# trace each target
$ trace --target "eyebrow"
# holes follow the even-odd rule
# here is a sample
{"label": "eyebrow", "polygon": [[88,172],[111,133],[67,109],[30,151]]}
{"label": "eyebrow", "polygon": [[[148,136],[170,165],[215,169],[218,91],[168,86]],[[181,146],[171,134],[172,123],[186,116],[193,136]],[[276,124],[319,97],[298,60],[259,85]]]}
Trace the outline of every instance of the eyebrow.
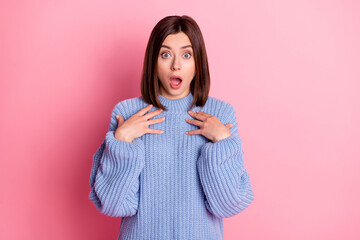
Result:
{"label": "eyebrow", "polygon": [[[188,47],[192,48],[192,46],[190,45],[184,45],[186,46],[182,46],[181,49],[188,48]],[[166,45],[162,45],[161,47],[164,47],[170,49],[172,48]]]}

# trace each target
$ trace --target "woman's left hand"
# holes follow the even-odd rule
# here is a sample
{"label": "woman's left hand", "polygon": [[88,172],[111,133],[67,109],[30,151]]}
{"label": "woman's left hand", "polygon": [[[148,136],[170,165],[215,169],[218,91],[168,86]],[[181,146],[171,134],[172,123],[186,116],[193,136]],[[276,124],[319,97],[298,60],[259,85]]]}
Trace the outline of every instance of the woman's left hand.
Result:
{"label": "woman's left hand", "polygon": [[230,128],[233,127],[231,123],[224,125],[221,122],[217,117],[201,111],[197,111],[197,113],[190,111],[188,111],[189,115],[196,119],[190,119],[186,118],[186,121],[191,124],[198,126],[201,129],[198,129],[186,132],[186,134],[191,135],[196,134],[200,134],[204,136],[210,140],[215,143],[216,142],[231,136]]}

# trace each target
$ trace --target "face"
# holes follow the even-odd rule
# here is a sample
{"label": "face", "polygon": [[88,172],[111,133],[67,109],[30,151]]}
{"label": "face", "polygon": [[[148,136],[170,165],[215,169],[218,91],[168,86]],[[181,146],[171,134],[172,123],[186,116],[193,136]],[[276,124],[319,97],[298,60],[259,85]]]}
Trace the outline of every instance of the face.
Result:
{"label": "face", "polygon": [[[177,99],[185,97],[190,93],[190,84],[195,75],[195,64],[191,42],[187,35],[183,32],[180,32],[176,34],[171,34],[166,37],[162,44],[159,54],[157,62],[157,71],[158,77],[160,81],[160,94],[167,98],[172,99]],[[181,78],[180,84],[178,79],[172,80],[175,76]]]}

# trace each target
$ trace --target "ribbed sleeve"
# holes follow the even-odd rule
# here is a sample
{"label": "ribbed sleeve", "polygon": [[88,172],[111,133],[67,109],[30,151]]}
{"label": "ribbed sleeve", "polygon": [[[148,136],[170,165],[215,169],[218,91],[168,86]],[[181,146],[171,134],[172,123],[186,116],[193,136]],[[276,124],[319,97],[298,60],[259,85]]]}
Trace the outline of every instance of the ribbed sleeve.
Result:
{"label": "ribbed sleeve", "polygon": [[230,137],[220,140],[214,143],[210,141],[204,144],[201,148],[200,155],[197,162],[197,168],[206,199],[204,203],[207,209],[215,216],[219,218],[225,218],[233,216],[237,214],[243,210],[253,201],[254,197],[249,175],[244,166],[244,152],[242,146],[242,141],[238,133],[238,129],[236,117],[234,109],[232,105],[227,103],[224,109],[225,122],[223,124],[231,123],[234,125],[230,130],[232,134]]}
{"label": "ribbed sleeve", "polygon": [[130,142],[119,140],[114,137],[114,132],[117,127],[117,121],[115,117],[118,114],[124,117],[121,107],[121,102],[115,106],[112,113],[110,122],[109,129],[102,144],[93,156],[93,164],[90,177],[90,182],[91,190],[89,197],[99,211],[106,215],[116,217],[133,216],[137,211],[139,200],[139,176],[144,166],[145,150],[144,144],[142,140],[137,138]]}

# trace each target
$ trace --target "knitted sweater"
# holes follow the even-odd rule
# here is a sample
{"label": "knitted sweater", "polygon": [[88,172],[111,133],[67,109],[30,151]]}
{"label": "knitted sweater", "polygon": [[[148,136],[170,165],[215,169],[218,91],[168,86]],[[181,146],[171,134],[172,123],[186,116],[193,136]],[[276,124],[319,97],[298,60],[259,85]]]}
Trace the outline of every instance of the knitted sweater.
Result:
{"label": "knitted sweater", "polygon": [[[104,140],[94,155],[90,179],[91,190],[89,197],[99,211],[106,215],[114,217],[122,217],[118,236],[118,240],[219,240],[224,238],[222,219],[233,216],[244,210],[253,200],[254,196],[248,173],[244,166],[242,141],[239,135],[235,111],[231,104],[210,96],[203,107],[193,106],[192,111],[200,110],[215,116],[224,124],[232,123],[231,136],[214,143],[200,134],[186,135],[186,131],[198,129],[200,127],[186,122],[186,118],[194,119],[187,112],[193,99],[191,92],[186,97],[179,99],[170,99],[158,94],[160,102],[169,109],[153,118],[165,117],[165,121],[148,126],[150,128],[164,130],[162,134],[145,134],[131,142],[119,140],[114,137],[114,133],[117,128],[118,122],[114,116],[120,115],[126,120],[141,109],[148,105],[139,97],[127,99],[116,104],[112,112],[110,124]],[[159,108],[153,107],[149,112],[154,111]]]}

